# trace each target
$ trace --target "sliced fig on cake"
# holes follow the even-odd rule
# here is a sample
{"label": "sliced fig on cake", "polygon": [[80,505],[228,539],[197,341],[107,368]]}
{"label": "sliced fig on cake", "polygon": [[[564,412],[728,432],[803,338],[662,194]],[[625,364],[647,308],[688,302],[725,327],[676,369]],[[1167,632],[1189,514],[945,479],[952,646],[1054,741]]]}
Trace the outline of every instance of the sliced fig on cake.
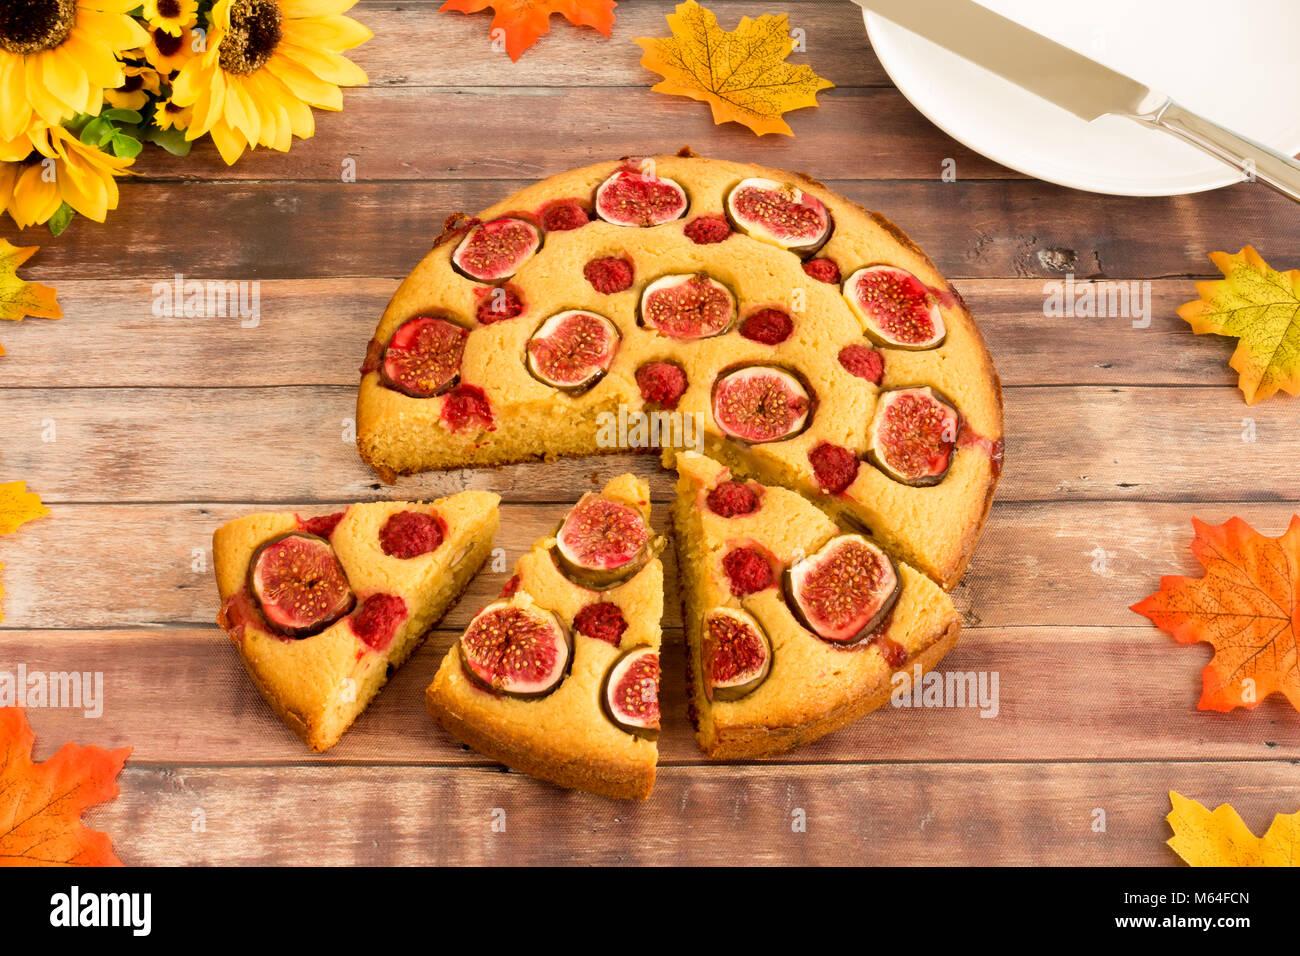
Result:
{"label": "sliced fig on cake", "polygon": [[445,316],[418,316],[403,323],[394,333],[384,351],[380,371],[382,381],[389,387],[414,398],[427,398],[439,395],[452,388],[459,380],[464,350],[469,330]]}
{"label": "sliced fig on cake", "polygon": [[737,700],[756,690],[768,677],[772,663],[772,647],[770,639],[758,621],[746,611],[734,608],[718,607],[709,612],[703,621],[701,643],[701,669],[706,697],[710,700],[727,701]]}
{"label": "sliced fig on cake", "polygon": [[736,318],[737,308],[735,296],[726,285],[704,274],[678,274],[664,276],[648,284],[642,292],[639,310],[640,324],[669,338],[679,340],[699,340],[723,334],[731,328]]}
{"label": "sliced fig on cake", "polygon": [[345,573],[329,541],[310,533],[292,532],[274,538],[261,545],[253,555],[248,572],[248,589],[269,625],[279,633],[289,637],[300,638],[319,633],[352,610],[355,597]]}
{"label": "sliced fig on cake", "polygon": [[578,394],[587,391],[603,378],[608,371],[620,344],[620,334],[613,322],[603,316],[587,310],[567,310],[547,318],[533,334],[526,345],[526,363],[529,373],[541,383],[572,394]]}
{"label": "sliced fig on cake", "polygon": [[609,719],[621,729],[636,736],[653,739],[658,736],[660,728],[660,706],[659,702],[660,668],[659,654],[653,647],[640,646],[628,650],[615,661],[606,674],[601,695],[603,709]]}
{"label": "sliced fig on cake", "polygon": [[459,641],[459,651],[464,671],[470,679],[492,692],[520,698],[538,698],[553,692],[566,676],[572,661],[572,639],[568,631],[553,613],[535,606],[499,601],[487,606],[473,618]]}
{"label": "sliced fig on cake", "polygon": [[775,245],[801,255],[811,255],[824,245],[833,231],[833,218],[823,202],[792,184],[763,178],[748,178],[736,185],[728,195],[726,204],[728,216],[737,230],[752,238]]}
{"label": "sliced fig on cake", "polygon": [[712,392],[712,411],[719,428],[728,436],[750,444],[785,440],[802,432],[810,422],[813,402],[808,389],[794,373],[776,366],[755,365],[737,368],[723,374],[715,381]]}
{"label": "sliced fig on cake", "polygon": [[476,225],[469,230],[460,241],[452,255],[453,266],[466,277],[481,282],[497,282],[510,277],[542,247],[542,234],[539,228],[527,220],[510,217],[503,217]]}
{"label": "sliced fig on cake", "polygon": [[606,590],[623,582],[638,572],[650,558],[653,550],[653,536],[642,512],[630,505],[591,491],[584,495],[570,511],[557,532],[553,553],[557,566],[575,585],[592,590]]}
{"label": "sliced fig on cake", "polygon": [[876,410],[868,430],[868,460],[888,476],[901,483],[919,487],[934,486],[945,478],[950,467],[961,425],[960,415],[954,407],[929,386],[893,389],[880,393]]}
{"label": "sliced fig on cake", "polygon": [[887,265],[873,265],[854,272],[843,285],[843,295],[863,323],[866,334],[878,345],[909,350],[924,350],[936,348],[946,339],[946,327],[937,299],[928,287],[909,271]]}
{"label": "sliced fig on cake", "polygon": [[863,535],[843,534],[834,538],[817,552],[794,563],[783,574],[783,585],[787,602],[792,612],[804,627],[823,640],[840,645],[853,644],[868,636],[880,626],[894,606],[901,590],[901,582],[896,566],[888,555]]}
{"label": "sliced fig on cake", "polygon": [[674,180],[638,170],[621,169],[601,183],[595,194],[595,207],[597,215],[605,221],[616,225],[632,227],[650,227],[679,219],[686,214],[689,203],[685,190]]}

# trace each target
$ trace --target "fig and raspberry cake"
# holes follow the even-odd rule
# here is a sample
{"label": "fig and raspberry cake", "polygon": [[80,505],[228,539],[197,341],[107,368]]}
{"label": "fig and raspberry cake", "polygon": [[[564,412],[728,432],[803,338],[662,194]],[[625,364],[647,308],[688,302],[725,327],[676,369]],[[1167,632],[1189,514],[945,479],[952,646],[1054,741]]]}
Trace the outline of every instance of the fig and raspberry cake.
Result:
{"label": "fig and raspberry cake", "polygon": [[305,519],[293,513],[261,513],[238,518],[217,529],[213,537],[214,566],[222,604],[217,621],[234,642],[249,676],[283,721],[316,752],[332,747],[469,583],[489,553],[498,524],[498,495],[486,492],[468,491],[429,503],[389,502],[354,504],[337,513]]}
{"label": "fig and raspberry cake", "polygon": [[841,522],[864,532],[948,589],[958,581],[979,536],[1000,471],[1003,426],[1000,384],[978,327],[959,296],[924,254],[893,224],[797,173],[685,155],[601,163],[545,179],[469,219],[456,221],[396,291],[370,343],[360,382],[357,416],[359,453],[386,480],[418,471],[617,451],[599,424],[601,413],[679,412],[701,422],[707,452],[736,472],[801,492]]}
{"label": "fig and raspberry cake", "polygon": [[555,533],[539,541],[520,560],[500,599],[481,609],[446,656],[425,695],[429,714],[453,736],[493,759],[525,773],[567,787],[619,798],[646,799],[653,786],[657,757],[660,624],[663,600],[662,540],[651,531],[648,484],[626,474],[611,481],[601,492],[584,495],[561,521]]}
{"label": "fig and raspberry cake", "polygon": [[686,635],[690,708],[699,745],[706,755],[723,760],[767,756],[810,742],[881,706],[890,698],[892,674],[900,669],[930,671],[957,640],[961,621],[947,593],[928,577],[897,559],[870,537],[839,525],[797,492],[733,478],[728,468],[708,458],[687,453],[678,456],[678,493],[673,514]]}

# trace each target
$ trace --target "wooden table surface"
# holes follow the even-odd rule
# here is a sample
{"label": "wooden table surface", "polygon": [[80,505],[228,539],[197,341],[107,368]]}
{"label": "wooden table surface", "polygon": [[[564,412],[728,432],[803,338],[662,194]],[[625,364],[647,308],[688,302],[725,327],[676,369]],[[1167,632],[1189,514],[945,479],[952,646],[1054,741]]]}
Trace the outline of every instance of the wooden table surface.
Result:
{"label": "wooden table surface", "polygon": [[[1213,269],[1205,253],[1252,244],[1279,267],[1298,264],[1300,212],[1256,184],[1171,199],[1106,198],[1034,182],[975,155],[936,130],[888,83],[850,2],[785,2],[793,24],[807,32],[806,62],[837,84],[818,108],[789,115],[796,137],[756,137],[736,124],[714,128],[705,105],[652,93],[633,37],[664,34],[669,2],[622,2],[613,40],[560,23],[516,64],[488,49],[488,17],[438,14],[434,0],[361,0],[353,14],[376,34],[355,56],[371,78],[287,155],[260,150],[228,169],[208,147],[183,162],[149,151],[105,226],[77,220],[62,238],[0,226],[6,239],[44,246],[25,274],[57,286],[67,318],[5,327],[0,382],[0,480],[25,479],[53,511],[0,543],[5,599],[0,668],[103,672],[106,702],[98,720],[73,710],[29,709],[40,758],[65,741],[134,747],[116,801],[87,815],[129,863],[1177,863],[1165,843],[1169,788],[1209,804],[1232,801],[1255,830],[1300,805],[1300,717],[1279,698],[1225,716],[1195,710],[1208,646],[1182,647],[1127,609],[1169,573],[1194,573],[1190,520],[1240,516],[1274,536],[1296,510],[1297,402],[1281,397],[1247,409],[1233,383],[1228,340],[1193,336],[1173,311]],[[418,476],[385,488],[359,460],[348,432],[364,345],[396,284],[428,249],[447,213],[481,208],[536,179],[600,159],[674,151],[686,143],[702,154],[802,170],[898,222],[956,283],[983,327],[1007,391],[1007,467],[982,543],[955,597],[967,625],[943,669],[997,672],[1001,706],[993,719],[973,709],[884,710],[787,757],[743,765],[712,765],[697,752],[685,720],[678,594],[668,585],[661,769],[653,798],[639,805],[560,790],[503,769],[460,747],[424,714],[421,693],[456,633],[505,580],[488,570],[334,750],[314,756],[269,712],[218,627],[209,535],[219,523],[257,509],[323,512],[345,502],[494,489],[505,497],[499,541],[512,563],[582,492],[627,469],[649,477],[663,525],[672,477],[644,455]],[[1150,281],[1154,318],[1144,330],[1125,318],[1045,318],[1044,283],[1070,272],[1082,278]],[[261,322],[154,317],[152,285],[173,277],[260,282]],[[713,0],[724,27],[763,5]],[[957,181],[941,181],[944,159],[955,159]],[[351,158],[357,182],[341,181]]]}

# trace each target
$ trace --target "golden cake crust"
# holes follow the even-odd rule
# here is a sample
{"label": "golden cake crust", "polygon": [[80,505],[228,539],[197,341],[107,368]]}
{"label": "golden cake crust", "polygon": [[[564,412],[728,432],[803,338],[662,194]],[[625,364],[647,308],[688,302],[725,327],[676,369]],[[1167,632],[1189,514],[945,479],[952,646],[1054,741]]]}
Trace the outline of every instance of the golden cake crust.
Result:
{"label": "golden cake crust", "polygon": [[[601,445],[595,424],[599,414],[646,408],[633,374],[644,361],[672,359],[684,365],[690,384],[679,408],[704,416],[709,452],[734,470],[798,490],[836,515],[866,526],[912,564],[947,588],[954,586],[967,564],[988,512],[1000,470],[1003,421],[1001,387],[982,335],[960,297],[931,261],[896,225],[801,174],[687,155],[653,157],[657,174],[680,182],[691,197],[685,218],[650,228],[628,228],[596,220],[575,230],[547,234],[543,248],[506,283],[525,300],[521,316],[483,326],[474,317],[490,287],[459,275],[450,265],[457,235],[435,247],[398,288],[375,332],[372,351],[379,352],[403,321],[438,309],[469,326],[461,382],[483,389],[493,413],[492,427],[451,430],[442,419],[448,396],[418,400],[385,387],[373,369],[363,374],[358,397],[358,448],[385,481],[418,470],[486,465],[620,450]],[[837,361],[839,347],[866,342],[861,324],[837,287],[808,278],[795,254],[738,233],[715,245],[697,245],[684,235],[684,225],[701,215],[722,215],[725,194],[736,182],[753,176],[792,183],[824,202],[835,218],[835,231],[818,256],[836,261],[844,278],[865,265],[887,263],[910,271],[935,291],[949,334],[941,347],[921,352],[885,348],[884,388],[928,384],[954,401],[971,441],[959,445],[945,481],[922,489],[899,484],[864,462],[853,485],[840,497],[820,494],[807,455],[820,442],[836,443],[862,456],[879,388],[848,373]],[[674,342],[638,325],[635,312],[641,288],[659,275],[704,272],[732,287],[743,314],[757,308],[801,301],[792,338],[776,347],[746,340],[735,332],[696,342]],[[748,363],[790,366],[813,383],[819,405],[812,426],[793,439],[747,448],[721,438],[709,404],[710,385],[723,368]],[[608,375],[580,396],[561,394],[528,376],[522,361],[526,340],[545,317],[568,307],[596,311],[615,323],[623,338]],[[599,184],[624,164],[610,161],[548,178],[479,213],[483,222],[503,215],[534,216],[551,200],[590,198]],[[637,267],[634,288],[610,295],[598,293],[583,277],[583,266],[593,258],[626,254]]]}
{"label": "golden cake crust", "polygon": [[[521,557],[515,568],[513,604],[550,610],[573,635],[573,657],[570,671],[555,690],[539,699],[519,699],[486,691],[465,674],[457,641],[447,653],[425,695],[427,712],[447,731],[476,750],[515,769],[559,785],[619,798],[646,799],[653,785],[657,755],[656,741],[633,735],[615,726],[601,709],[600,696],[608,670],[624,652],[640,645],[660,649],[663,596],[663,567],[657,555],[633,576],[615,587],[599,592],[578,587],[561,574],[549,552],[556,539],[548,534]],[[575,631],[573,621],[582,608],[596,602],[617,604],[627,624],[617,646]],[[612,480],[601,494],[637,508],[648,517],[650,506],[647,482],[627,475]]]}
{"label": "golden cake crust", "polygon": [[[688,665],[688,690],[697,727],[697,740],[706,755],[719,759],[770,756],[814,740],[859,718],[889,700],[893,674],[919,666],[929,671],[957,641],[961,621],[946,592],[914,569],[898,563],[902,591],[887,624],[876,635],[906,654],[902,662],[892,661],[874,640],[847,648],[834,646],[810,634],[793,617],[776,586],[741,598],[733,596],[721,562],[725,553],[735,546],[758,546],[786,567],[798,555],[810,554],[842,531],[824,514],[795,492],[775,487],[763,487],[757,512],[729,518],[713,514],[702,501],[709,491],[732,476],[724,466],[707,458],[682,455],[678,460],[678,495],[674,511],[674,532],[679,562]],[[754,616],[772,639],[772,671],[759,687],[737,701],[709,701],[699,660],[703,617],[713,608],[739,607]]]}
{"label": "golden cake crust", "polygon": [[[247,673],[278,716],[315,752],[331,748],[387,681],[391,670],[401,665],[464,590],[490,552],[498,521],[498,495],[473,490],[429,503],[393,501],[349,505],[329,538],[357,599],[357,609],[369,595],[390,594],[403,598],[408,613],[385,649],[372,649],[356,635],[349,623],[356,610],[315,635],[295,641],[273,634],[247,594],[246,582],[250,561],[260,545],[277,536],[303,527],[294,513],[261,513],[238,518],[217,529],[213,538],[214,565],[222,607],[217,619],[235,645]],[[432,553],[401,560],[383,553],[377,536],[382,523],[400,510],[438,514],[446,524],[445,539]]]}

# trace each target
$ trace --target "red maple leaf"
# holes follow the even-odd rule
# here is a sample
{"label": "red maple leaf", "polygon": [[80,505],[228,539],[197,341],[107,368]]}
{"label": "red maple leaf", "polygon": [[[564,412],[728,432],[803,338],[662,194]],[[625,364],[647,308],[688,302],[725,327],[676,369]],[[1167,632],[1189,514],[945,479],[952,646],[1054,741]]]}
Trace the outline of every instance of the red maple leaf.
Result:
{"label": "red maple leaf", "polygon": [[1300,516],[1294,516],[1286,532],[1278,538],[1266,538],[1237,517],[1215,527],[1193,519],[1195,534],[1191,549],[1206,571],[1203,578],[1163,576],[1160,591],[1131,607],[1182,643],[1205,641],[1215,647],[1215,654],[1202,672],[1203,692],[1197,708],[1226,712],[1238,706],[1252,709],[1269,694],[1281,692],[1300,710],[1300,669],[1297,665],[1297,635],[1300,631]]}
{"label": "red maple leaf", "polygon": [[88,808],[118,796],[117,776],[133,749],[129,747],[110,751],[94,746],[83,747],[67,742],[54,756],[40,764],[32,762],[31,751],[35,738],[20,707],[0,708],[0,866],[121,866],[107,834],[84,827],[79,817]]}
{"label": "red maple leaf", "polygon": [[451,10],[466,13],[477,13],[491,6],[495,14],[490,28],[494,37],[498,29],[503,31],[507,53],[514,62],[544,34],[549,32],[551,14],[561,14],[574,25],[592,27],[606,36],[610,35],[615,17],[616,0],[447,0],[438,10]]}

